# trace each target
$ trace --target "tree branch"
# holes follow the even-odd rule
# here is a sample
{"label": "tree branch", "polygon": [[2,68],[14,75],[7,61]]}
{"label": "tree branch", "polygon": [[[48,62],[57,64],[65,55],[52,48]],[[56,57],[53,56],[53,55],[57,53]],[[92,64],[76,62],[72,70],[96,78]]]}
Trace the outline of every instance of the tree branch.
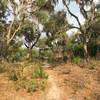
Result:
{"label": "tree branch", "polygon": [[32,49],[34,45],[35,47],[35,45],[39,39],[40,38],[40,34],[38,34],[38,36],[35,42],[32,44],[31,49]]}
{"label": "tree branch", "polygon": [[72,26],[69,28],[73,29],[71,28],[75,28],[79,30],[80,30],[80,28],[76,26]]}
{"label": "tree branch", "polygon": [[9,44],[10,35],[11,35],[12,28],[15,18],[14,16],[13,20],[10,25],[8,30],[7,37],[7,44]]}
{"label": "tree branch", "polygon": [[67,4],[65,5],[67,9],[67,10],[71,16],[73,16],[77,21],[79,26],[81,27],[81,24],[77,16],[71,12]]}
{"label": "tree branch", "polygon": [[8,41],[8,45],[10,43],[16,34],[20,29],[22,24],[22,23],[21,21],[18,27],[15,31],[11,37]]}

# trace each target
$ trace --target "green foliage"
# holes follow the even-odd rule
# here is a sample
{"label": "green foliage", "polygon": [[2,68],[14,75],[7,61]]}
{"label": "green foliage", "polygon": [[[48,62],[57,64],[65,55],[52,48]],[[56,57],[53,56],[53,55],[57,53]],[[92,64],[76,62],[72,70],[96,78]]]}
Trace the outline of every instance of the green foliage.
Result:
{"label": "green foliage", "polygon": [[15,72],[11,72],[10,76],[9,74],[9,79],[15,81],[17,81],[18,80],[17,75]]}
{"label": "green foliage", "polygon": [[36,47],[43,48],[47,45],[46,44],[47,38],[45,37],[42,38],[41,37],[36,45]]}
{"label": "green foliage", "polygon": [[37,13],[35,14],[41,22],[43,24],[47,23],[49,20],[49,15],[47,11],[37,11],[39,12],[35,12]]}
{"label": "green foliage", "polygon": [[80,44],[76,43],[74,44],[73,45],[73,51],[82,49],[83,48],[83,44],[81,42]]}
{"label": "green foliage", "polygon": [[65,54],[63,57],[63,61],[66,63],[68,59],[68,58]]}
{"label": "green foliage", "polygon": [[20,60],[22,56],[21,56],[20,52],[16,52],[15,54],[12,54],[11,59],[12,62],[17,61],[19,61]]}
{"label": "green foliage", "polygon": [[0,23],[0,36],[3,31],[3,27]]}
{"label": "green foliage", "polygon": [[41,51],[40,56],[40,58],[45,58],[43,59],[48,58],[46,59],[51,58],[53,57],[53,54],[51,50],[44,50],[46,51]]}
{"label": "green foliage", "polygon": [[21,74],[22,70],[22,68],[20,67],[16,67],[16,65],[14,66],[10,66],[12,67],[8,68],[8,76],[10,80],[17,81],[17,80],[22,78]]}
{"label": "green foliage", "polygon": [[38,58],[39,57],[39,53],[38,50],[33,49],[32,52],[32,58]]}
{"label": "green foliage", "polygon": [[80,57],[74,57],[72,60],[72,62],[76,64],[80,64],[81,60]]}
{"label": "green foliage", "polygon": [[97,16],[97,18],[96,22],[92,25],[92,29],[96,32],[99,32],[100,30],[100,13],[98,12],[96,16]]}
{"label": "green foliage", "polygon": [[55,61],[53,56],[48,58],[48,62],[49,64],[53,64]]}
{"label": "green foliage", "polygon": [[0,73],[2,73],[6,71],[6,66],[4,64],[0,64]]}
{"label": "green foliage", "polygon": [[76,34],[72,36],[71,37],[68,42],[67,49],[68,52],[70,52],[72,58],[73,56],[77,57],[75,56],[84,57],[84,48],[83,44],[79,39],[78,37],[77,39],[78,35],[79,34]]}
{"label": "green foliage", "polygon": [[19,42],[14,41],[13,42],[9,48],[8,51],[8,55],[7,56],[8,60],[12,62],[16,61],[20,61],[23,56],[23,54],[22,56],[23,52],[21,48],[22,44],[22,41],[17,41]]}
{"label": "green foliage", "polygon": [[29,79],[24,79],[22,80],[18,80],[13,84],[15,84],[15,88],[18,92],[19,89],[23,89],[22,88],[27,90],[27,92],[34,92],[40,90],[44,90],[46,86],[46,84],[45,80],[38,80],[40,81],[32,79],[28,80]]}
{"label": "green foliage", "polygon": [[47,79],[48,77],[48,76],[44,71],[42,67],[38,66],[35,70],[33,74],[33,78],[40,78]]}
{"label": "green foliage", "polygon": [[[17,90],[22,89],[22,88],[27,90],[27,92],[32,92],[40,90],[44,90],[46,86],[46,80],[48,77],[48,76],[40,66],[39,68],[40,64],[35,63],[33,64],[33,63],[31,64],[37,66],[36,67],[35,71],[33,67],[30,67],[26,68],[28,67],[24,67],[27,66],[26,63],[25,66],[22,66],[21,64],[13,63],[15,64],[10,64],[7,71],[9,79],[13,81],[14,84],[14,88]],[[31,70],[31,72],[29,71],[25,71],[27,70]],[[29,66],[29,63],[28,65]]]}
{"label": "green foliage", "polygon": [[48,0],[36,0],[37,5],[40,6],[44,6],[45,4]]}
{"label": "green foliage", "polygon": [[48,63],[51,65],[53,66],[51,67],[55,67],[60,65],[66,63],[66,57],[64,60],[64,57],[57,58],[56,59],[54,55],[52,58],[51,56],[48,60]]}
{"label": "green foliage", "polygon": [[67,31],[68,27],[68,23],[65,17],[65,12],[64,11],[60,11],[56,13],[53,13],[49,18],[48,22],[44,24],[44,30],[47,32],[49,32],[55,35],[57,34],[58,36],[58,33],[65,33],[63,32]]}
{"label": "green foliage", "polygon": [[29,80],[25,79],[27,80],[23,79],[25,80],[19,80],[15,82],[15,86],[16,90],[18,90],[22,88],[27,90],[28,92],[32,92],[36,91],[37,86],[36,85],[34,81],[35,80]]}

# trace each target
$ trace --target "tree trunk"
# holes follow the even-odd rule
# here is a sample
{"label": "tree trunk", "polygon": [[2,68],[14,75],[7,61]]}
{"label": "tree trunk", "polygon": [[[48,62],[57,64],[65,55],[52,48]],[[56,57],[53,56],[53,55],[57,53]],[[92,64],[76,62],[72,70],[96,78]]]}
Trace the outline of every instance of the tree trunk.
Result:
{"label": "tree trunk", "polygon": [[29,48],[29,58],[28,56],[29,60],[32,60],[32,48]]}
{"label": "tree trunk", "polygon": [[88,54],[87,43],[84,43],[84,56],[86,60],[87,62],[88,60]]}

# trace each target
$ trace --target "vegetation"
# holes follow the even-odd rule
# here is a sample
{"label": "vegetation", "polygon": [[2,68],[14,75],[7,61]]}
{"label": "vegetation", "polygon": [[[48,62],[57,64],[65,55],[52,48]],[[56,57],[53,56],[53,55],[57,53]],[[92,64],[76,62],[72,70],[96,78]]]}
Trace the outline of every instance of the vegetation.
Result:
{"label": "vegetation", "polygon": [[[73,53],[75,57],[77,53],[81,49],[83,52],[82,56],[83,55],[86,60],[92,55],[90,49],[94,48],[96,49],[92,52],[96,52],[93,56],[96,56],[96,53],[99,49],[99,42],[98,44],[99,38],[99,27],[95,27],[99,25],[99,11],[97,10],[96,12],[97,6],[94,1],[88,0],[90,1],[78,0],[73,0],[69,2],[66,0],[62,0],[62,2],[69,14],[77,20],[78,26],[72,25],[68,22],[67,17],[66,11],[61,11],[55,12],[54,9],[57,4],[58,1],[59,3],[59,0],[53,0],[53,2],[48,0],[24,1],[26,0],[18,1],[18,2],[10,0],[1,0],[0,3],[1,10],[0,27],[1,38],[0,42],[1,52],[0,56],[9,60],[9,58],[14,59],[19,59],[20,53],[18,53],[20,48],[23,46],[23,37],[24,39],[24,44],[28,50],[29,59],[32,59],[32,49],[37,45],[40,40],[39,39],[44,31],[46,35],[45,40],[43,46],[42,46],[41,42],[38,46],[39,49],[43,49],[47,48],[52,50],[51,51],[55,54],[55,59],[63,58],[64,55],[68,56],[67,55],[68,50],[66,51],[66,55],[63,51],[66,49],[64,48],[73,49],[71,50]],[[76,14],[72,13],[69,7],[71,2],[76,2],[79,7],[81,15],[83,16],[85,21],[82,25],[80,21]],[[73,39],[74,40],[70,40],[67,35],[66,32],[67,31],[74,28],[78,29],[77,37],[76,35]],[[7,22],[7,18],[12,16],[13,17],[11,21]],[[72,48],[68,48],[68,43],[70,43],[73,45]],[[40,23],[43,27],[42,32],[39,27]],[[85,6],[90,6],[90,8],[86,10]],[[94,46],[90,46],[93,42]],[[30,9],[29,11],[25,9]],[[81,45],[81,48],[78,46]],[[76,48],[78,49],[76,52]],[[9,56],[14,55],[11,57]],[[51,4],[53,3],[54,5]],[[34,8],[35,10],[32,9]]]}
{"label": "vegetation", "polygon": [[40,66],[36,68],[33,74],[33,78],[42,78],[47,79],[48,77],[48,75],[44,72],[42,67]]}
{"label": "vegetation", "polygon": [[[32,92],[40,90],[44,90],[47,84],[46,83],[49,77],[49,76],[44,69],[45,69],[44,65],[49,64],[49,66],[54,66],[62,64],[71,63],[73,63],[79,65],[83,64],[83,60],[84,61],[88,64],[94,65],[91,62],[94,58],[96,62],[100,60],[100,20],[99,3],[97,3],[93,0],[61,0],[62,4],[63,5],[65,10],[61,10],[57,11],[55,9],[58,5],[60,0],[0,0],[0,75],[4,73],[6,73],[9,80],[13,82],[16,90],[22,89],[26,89],[28,92]],[[71,11],[71,5],[72,3],[76,6],[78,7],[80,14],[84,20],[83,24],[76,13]],[[69,17],[70,16],[76,20],[77,24],[75,23],[72,25],[69,20],[68,21]],[[70,31],[73,29],[77,29],[77,33],[76,31],[70,36],[68,36],[68,31]],[[90,67],[93,68],[94,70],[94,67]]]}

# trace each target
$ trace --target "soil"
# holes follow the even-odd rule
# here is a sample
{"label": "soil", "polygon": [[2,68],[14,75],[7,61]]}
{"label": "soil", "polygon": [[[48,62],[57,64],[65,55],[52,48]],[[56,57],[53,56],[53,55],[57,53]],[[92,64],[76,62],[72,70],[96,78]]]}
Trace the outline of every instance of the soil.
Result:
{"label": "soil", "polygon": [[9,80],[6,74],[7,73],[0,74],[0,100],[100,100],[100,67],[99,65],[92,69],[86,66],[81,68],[80,66],[69,64],[63,64],[65,65],[60,65],[52,69],[50,68],[43,69],[48,73],[49,76],[47,82],[48,84],[46,89],[44,90],[46,91],[39,91],[31,93],[29,93],[25,90],[23,89],[19,89],[21,90],[17,91],[14,90],[12,81]]}

